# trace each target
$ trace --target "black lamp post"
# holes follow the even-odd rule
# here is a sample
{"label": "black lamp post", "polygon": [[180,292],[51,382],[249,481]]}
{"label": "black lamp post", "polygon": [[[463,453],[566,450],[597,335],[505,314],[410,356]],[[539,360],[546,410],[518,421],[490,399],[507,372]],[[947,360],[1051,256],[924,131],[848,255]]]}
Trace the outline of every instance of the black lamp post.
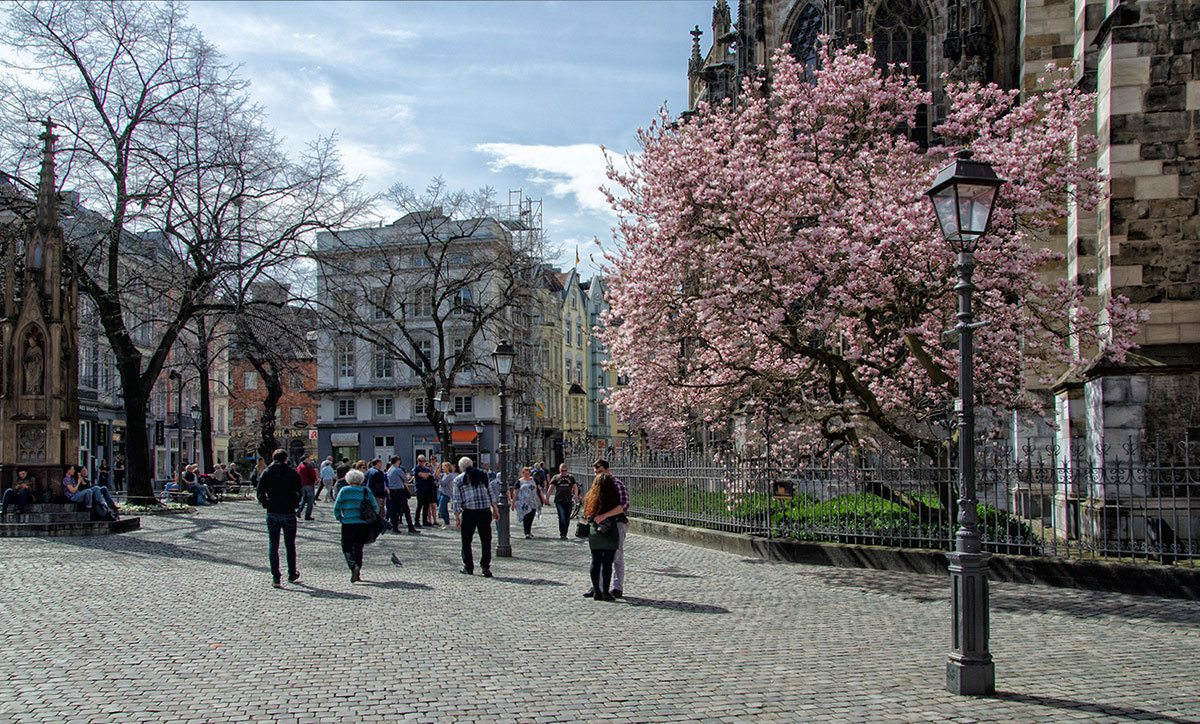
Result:
{"label": "black lamp post", "polygon": [[500,494],[499,507],[499,519],[497,523],[497,543],[496,556],[501,557],[512,557],[510,537],[509,507],[507,498],[508,478],[506,384],[507,379],[511,371],[516,352],[506,339],[502,339],[491,355],[499,380],[500,428],[499,457]]}
{"label": "black lamp post", "polygon": [[450,410],[451,402],[448,394],[443,390],[439,389],[436,394],[433,401],[435,409],[439,414],[442,419],[442,425],[446,427],[447,437],[449,437],[449,430],[448,428],[449,420],[447,415]]}
{"label": "black lamp post", "polygon": [[989,623],[988,553],[982,552],[975,485],[974,403],[973,376],[973,329],[980,325],[973,322],[972,303],[974,261],[973,254],[979,239],[987,232],[998,190],[1004,183],[989,164],[971,160],[971,151],[959,151],[954,160],[939,172],[927,194],[932,202],[943,234],[957,256],[959,308],[954,331],[959,335],[959,398],[956,402],[959,440],[959,476],[958,525],[955,548],[948,556],[952,583],[953,647],[947,661],[947,689],[953,693],[968,695],[992,694],[995,689],[994,664],[988,647]]}
{"label": "black lamp post", "polygon": [[172,475],[178,474],[181,467],[182,469],[183,452],[182,445],[182,407],[183,389],[182,374],[178,371],[173,369],[168,372],[168,379],[176,381],[177,393],[176,420],[177,444],[177,457],[173,466]]}
{"label": "black lamp post", "polygon": [[194,465],[197,461],[197,435],[199,423],[200,406],[194,403],[191,408],[191,416],[192,438],[193,445],[192,450],[192,459],[191,461]]}

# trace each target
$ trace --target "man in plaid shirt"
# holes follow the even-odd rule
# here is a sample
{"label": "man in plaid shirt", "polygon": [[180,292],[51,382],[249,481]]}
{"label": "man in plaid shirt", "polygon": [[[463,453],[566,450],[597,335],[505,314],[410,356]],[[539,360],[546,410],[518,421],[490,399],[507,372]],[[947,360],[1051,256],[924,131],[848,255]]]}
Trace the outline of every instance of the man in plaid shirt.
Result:
{"label": "man in plaid shirt", "polygon": [[497,494],[489,483],[487,474],[474,466],[473,462],[468,456],[459,459],[459,468],[463,471],[456,479],[452,498],[456,527],[461,531],[463,567],[460,572],[469,575],[473,574],[474,566],[471,546],[474,533],[478,530],[482,551],[481,558],[482,572],[485,577],[493,577],[490,568],[491,556],[492,522],[499,519]]}

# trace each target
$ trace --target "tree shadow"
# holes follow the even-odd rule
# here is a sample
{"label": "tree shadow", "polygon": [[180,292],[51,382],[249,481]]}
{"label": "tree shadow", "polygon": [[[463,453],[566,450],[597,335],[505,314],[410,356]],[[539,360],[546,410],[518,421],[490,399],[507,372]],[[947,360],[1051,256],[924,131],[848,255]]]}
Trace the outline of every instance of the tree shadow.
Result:
{"label": "tree shadow", "polygon": [[724,607],[705,604],[700,604],[680,601],[642,598],[638,597],[624,596],[623,600],[630,606],[696,613],[717,614],[727,614],[731,611]]}
{"label": "tree shadow", "polygon": [[686,573],[680,569],[673,567],[666,567],[664,568],[655,568],[647,569],[646,572],[654,575],[685,579],[690,578],[701,578],[701,575]]}
{"label": "tree shadow", "polygon": [[96,536],[75,538],[65,537],[59,539],[63,543],[83,548],[100,550],[131,555],[143,555],[174,559],[187,559],[240,567],[258,572],[264,572],[269,569],[264,565],[254,565],[228,558],[199,551],[172,543],[148,540],[141,538],[118,536]]}
{"label": "tree shadow", "polygon": [[1001,691],[997,691],[993,695],[981,697],[1005,701],[1010,701],[1054,708],[1085,712],[1093,712],[1102,716],[1123,718],[1139,721],[1164,722],[1171,724],[1200,724],[1200,719],[1182,718],[1131,706],[1088,702],[1049,696]]}
{"label": "tree shadow", "polygon": [[494,580],[509,583],[513,583],[526,585],[547,586],[560,586],[567,585],[562,582],[539,578],[525,578],[501,576],[494,576]]}

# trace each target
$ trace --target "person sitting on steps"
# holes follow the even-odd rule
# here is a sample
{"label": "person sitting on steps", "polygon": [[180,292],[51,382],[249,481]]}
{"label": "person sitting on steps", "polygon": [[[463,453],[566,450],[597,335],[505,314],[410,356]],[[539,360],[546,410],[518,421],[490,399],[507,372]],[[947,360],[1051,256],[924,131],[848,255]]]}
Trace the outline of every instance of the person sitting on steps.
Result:
{"label": "person sitting on steps", "polygon": [[117,507],[106,488],[102,486],[88,486],[86,482],[86,469],[82,469],[82,476],[76,471],[81,469],[74,465],[68,465],[62,484],[64,496],[70,501],[84,506],[89,509],[100,519],[118,520]]}
{"label": "person sitting on steps", "polygon": [[29,504],[33,501],[32,480],[29,476],[28,470],[22,466],[16,469],[16,477],[11,488],[5,490],[0,505],[0,516],[12,512],[14,507],[17,514],[23,514]]}

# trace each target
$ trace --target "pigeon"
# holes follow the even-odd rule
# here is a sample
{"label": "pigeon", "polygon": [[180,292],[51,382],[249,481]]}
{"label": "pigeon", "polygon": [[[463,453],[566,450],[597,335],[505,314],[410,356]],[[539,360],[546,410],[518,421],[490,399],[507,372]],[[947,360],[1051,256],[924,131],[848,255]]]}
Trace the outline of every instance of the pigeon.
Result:
{"label": "pigeon", "polygon": [[401,560],[396,553],[393,552],[391,555],[391,563],[394,565],[399,566],[403,565]]}

